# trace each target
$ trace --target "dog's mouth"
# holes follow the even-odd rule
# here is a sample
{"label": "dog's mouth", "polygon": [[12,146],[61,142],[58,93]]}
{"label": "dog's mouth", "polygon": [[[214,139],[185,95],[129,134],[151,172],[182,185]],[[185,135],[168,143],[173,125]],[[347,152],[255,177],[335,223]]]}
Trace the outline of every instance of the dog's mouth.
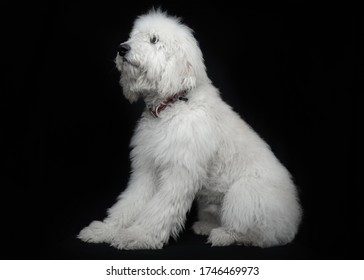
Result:
{"label": "dog's mouth", "polygon": [[122,60],[123,60],[123,62],[131,65],[134,66],[134,64],[129,61],[125,56]]}
{"label": "dog's mouth", "polygon": [[139,66],[138,64],[130,60],[126,57],[123,57],[118,54],[115,60],[115,62],[119,71],[122,71],[122,68],[128,65],[132,66],[130,67],[138,68]]}
{"label": "dog's mouth", "polygon": [[134,62],[130,60],[126,57],[124,56],[125,57],[120,57],[120,60],[123,65],[124,63],[130,65],[134,67],[138,67],[138,65]]}

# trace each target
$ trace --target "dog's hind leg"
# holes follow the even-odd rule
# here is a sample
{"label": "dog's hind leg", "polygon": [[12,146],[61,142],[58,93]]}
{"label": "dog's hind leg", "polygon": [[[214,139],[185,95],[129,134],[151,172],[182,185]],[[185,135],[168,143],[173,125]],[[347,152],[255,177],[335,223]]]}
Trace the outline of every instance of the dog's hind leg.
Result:
{"label": "dog's hind leg", "polygon": [[[260,226],[264,227],[264,220],[259,220],[264,210],[261,205],[259,192],[254,187],[256,186],[247,185],[245,181],[241,180],[232,185],[224,197],[221,207],[220,214],[220,226],[211,230],[208,241],[213,246],[226,246],[234,244],[243,244],[249,246],[260,246],[262,235],[258,230]],[[259,224],[263,222],[263,226]]]}
{"label": "dog's hind leg", "polygon": [[290,185],[289,181],[262,178],[255,176],[247,176],[247,177],[237,181],[230,187],[224,198],[221,209],[221,227],[213,229],[209,236],[209,242],[214,246],[226,246],[232,244],[243,244],[249,246],[268,247],[286,244],[293,239],[297,230],[297,225],[300,213],[296,203],[294,193],[289,192]]}

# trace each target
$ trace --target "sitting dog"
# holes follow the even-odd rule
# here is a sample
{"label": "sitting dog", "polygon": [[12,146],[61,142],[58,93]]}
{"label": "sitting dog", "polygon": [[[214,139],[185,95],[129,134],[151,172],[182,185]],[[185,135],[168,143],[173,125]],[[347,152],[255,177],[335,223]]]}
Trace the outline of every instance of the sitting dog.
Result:
{"label": "sitting dog", "polygon": [[193,226],[195,234],[206,235],[211,246],[227,246],[233,244],[267,247],[285,244],[293,240],[298,230],[302,213],[295,186],[288,171],[273,154],[269,146],[222,100],[218,91],[207,76],[201,51],[190,29],[177,18],[169,16],[160,10],[154,10],[136,19],[129,40],[119,46],[115,64],[121,73],[121,83],[125,97],[132,103],[142,97],[146,105],[131,141],[132,173],[126,189],[108,211],[108,216],[102,221],[95,221],[81,231],[78,237],[85,242],[106,242],[120,249],[161,249],[171,237],[176,238],[184,226],[186,215],[196,198],[198,205],[198,219]]}

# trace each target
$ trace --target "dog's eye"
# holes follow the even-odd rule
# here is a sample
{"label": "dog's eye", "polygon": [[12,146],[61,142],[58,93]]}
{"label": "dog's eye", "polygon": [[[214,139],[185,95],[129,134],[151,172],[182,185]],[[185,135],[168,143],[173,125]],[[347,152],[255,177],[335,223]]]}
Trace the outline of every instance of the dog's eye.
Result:
{"label": "dog's eye", "polygon": [[150,43],[155,44],[158,42],[158,38],[154,35],[150,38]]}

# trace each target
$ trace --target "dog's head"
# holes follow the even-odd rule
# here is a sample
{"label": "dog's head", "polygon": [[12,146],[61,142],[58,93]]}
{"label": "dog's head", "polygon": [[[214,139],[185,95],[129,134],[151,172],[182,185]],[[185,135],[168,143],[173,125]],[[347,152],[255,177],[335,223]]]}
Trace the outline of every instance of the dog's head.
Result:
{"label": "dog's head", "polygon": [[183,91],[189,91],[198,85],[202,80],[207,79],[203,58],[197,42],[192,34],[192,30],[180,22],[178,18],[168,16],[159,10],[153,10],[148,13],[137,18],[131,33],[130,38],[119,46],[115,64],[121,73],[121,78],[120,82],[123,88],[124,95],[131,102],[136,101],[139,97],[165,99]]}

